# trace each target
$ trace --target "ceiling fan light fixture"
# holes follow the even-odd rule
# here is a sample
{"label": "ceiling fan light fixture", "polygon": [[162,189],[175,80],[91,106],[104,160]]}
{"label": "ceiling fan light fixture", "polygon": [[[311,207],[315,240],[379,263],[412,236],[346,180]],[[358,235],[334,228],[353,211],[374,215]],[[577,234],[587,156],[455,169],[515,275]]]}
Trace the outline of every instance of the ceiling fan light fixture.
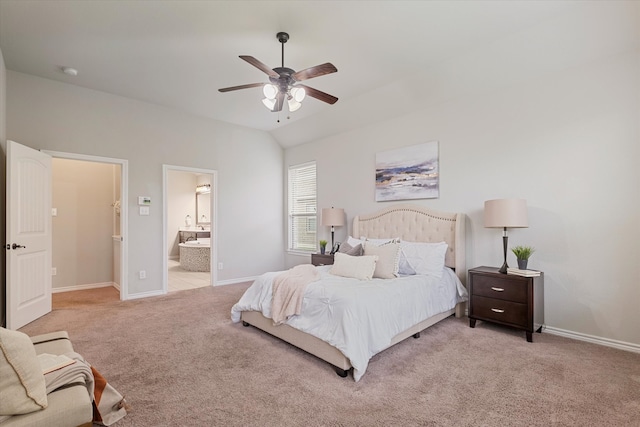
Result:
{"label": "ceiling fan light fixture", "polygon": [[278,90],[276,86],[271,84],[265,84],[263,88],[263,93],[267,99],[275,99],[276,96],[278,92]]}
{"label": "ceiling fan light fixture", "polygon": [[265,106],[266,107],[271,111],[273,111],[273,109],[276,103],[276,100],[274,99],[270,99],[266,98],[262,100],[262,101]]}
{"label": "ceiling fan light fixture", "polygon": [[297,110],[301,107],[302,104],[294,99],[288,99],[288,104],[290,113],[291,112],[293,112]]}
{"label": "ceiling fan light fixture", "polygon": [[303,101],[306,95],[306,92],[304,88],[300,87],[293,87],[290,92],[293,98],[293,99],[299,103]]}
{"label": "ceiling fan light fixture", "polygon": [[301,107],[301,102],[306,99],[306,95],[329,104],[334,104],[338,101],[337,97],[331,95],[304,84],[297,85],[297,83],[339,71],[334,65],[329,62],[297,71],[284,66],[284,45],[289,39],[289,35],[284,32],[278,32],[277,39],[282,44],[281,67],[272,68],[253,57],[248,55],[242,55],[238,57],[268,75],[270,83],[252,83],[218,89],[219,92],[226,92],[244,89],[262,87],[265,98],[261,102],[272,112],[281,112],[284,106],[284,101],[287,100],[290,113],[297,110]]}

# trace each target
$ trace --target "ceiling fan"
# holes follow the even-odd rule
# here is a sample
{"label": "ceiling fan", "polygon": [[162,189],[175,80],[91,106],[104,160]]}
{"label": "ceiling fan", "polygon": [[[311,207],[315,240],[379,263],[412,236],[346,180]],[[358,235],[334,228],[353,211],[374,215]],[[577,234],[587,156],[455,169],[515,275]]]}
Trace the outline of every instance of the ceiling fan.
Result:
{"label": "ceiling fan", "polygon": [[254,83],[218,89],[222,92],[226,92],[255,87],[263,87],[264,98],[262,103],[273,112],[278,112],[282,110],[285,100],[287,101],[290,113],[298,109],[306,95],[330,104],[336,103],[339,98],[305,85],[298,82],[336,72],[337,68],[330,63],[326,63],[305,69],[297,72],[284,66],[284,45],[289,39],[289,34],[285,32],[278,32],[277,37],[282,46],[282,65],[272,69],[252,56],[243,55],[239,57],[267,74],[271,83]]}

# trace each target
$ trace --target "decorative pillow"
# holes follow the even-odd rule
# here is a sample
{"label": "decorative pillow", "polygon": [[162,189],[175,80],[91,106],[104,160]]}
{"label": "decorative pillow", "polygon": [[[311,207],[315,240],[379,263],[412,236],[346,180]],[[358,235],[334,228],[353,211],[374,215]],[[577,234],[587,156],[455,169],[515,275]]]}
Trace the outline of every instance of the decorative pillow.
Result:
{"label": "decorative pillow", "polygon": [[351,236],[348,236],[347,242],[350,246],[354,247],[358,245],[359,244],[364,244],[364,240],[358,239]]}
{"label": "decorative pillow", "polygon": [[403,249],[403,243],[405,242],[401,242],[400,245],[401,247],[399,257],[399,272],[398,270],[399,275],[414,275],[417,273],[416,272],[407,259]]}
{"label": "decorative pillow", "polygon": [[363,249],[362,244],[358,244],[355,246],[351,246],[347,241],[340,246],[339,251],[340,253],[344,253],[348,255],[355,256],[359,256],[363,255]]}
{"label": "decorative pillow", "polygon": [[352,256],[339,252],[334,255],[334,263],[329,273],[339,276],[359,279],[360,280],[370,280],[372,279],[378,257],[376,256]]}
{"label": "decorative pillow", "polygon": [[45,379],[41,369],[40,363],[37,358],[34,346],[30,338],[22,332],[8,330],[0,327],[0,415],[12,415],[25,414],[46,408],[47,402]]}
{"label": "decorative pillow", "polygon": [[347,243],[354,247],[361,243],[364,247],[364,242],[369,242],[378,246],[383,245],[381,244],[400,242],[400,238],[376,238],[378,239],[367,238],[366,236],[362,236],[358,239],[348,235]]}
{"label": "decorative pillow", "polygon": [[416,274],[425,275],[431,275],[437,277],[441,277],[444,266],[446,253],[448,246],[447,242],[431,243],[407,242],[403,241],[400,243],[402,255],[400,256],[406,259],[398,263],[406,268],[405,261]]}
{"label": "decorative pillow", "polygon": [[378,260],[376,264],[373,277],[387,279],[391,279],[397,277],[398,273],[398,266],[400,247],[400,243],[388,243],[378,246],[367,241],[364,247],[364,255],[367,256],[369,255],[378,256]]}
{"label": "decorative pillow", "polygon": [[389,243],[396,243],[400,242],[400,238],[382,238],[374,239],[363,236],[364,237],[361,237],[362,240],[373,244],[377,246],[380,246]]}

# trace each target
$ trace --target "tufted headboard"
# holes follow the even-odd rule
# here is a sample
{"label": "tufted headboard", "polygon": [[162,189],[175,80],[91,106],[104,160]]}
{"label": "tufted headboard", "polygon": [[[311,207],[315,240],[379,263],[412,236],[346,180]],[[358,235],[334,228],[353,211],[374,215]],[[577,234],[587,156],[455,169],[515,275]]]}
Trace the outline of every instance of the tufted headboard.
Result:
{"label": "tufted headboard", "polygon": [[455,270],[462,283],[466,283],[465,234],[465,215],[461,213],[440,212],[412,204],[398,204],[372,214],[356,216],[353,220],[353,227],[352,234],[356,239],[365,236],[369,238],[399,238],[406,241],[435,243],[444,241],[449,245],[445,258],[445,265]]}

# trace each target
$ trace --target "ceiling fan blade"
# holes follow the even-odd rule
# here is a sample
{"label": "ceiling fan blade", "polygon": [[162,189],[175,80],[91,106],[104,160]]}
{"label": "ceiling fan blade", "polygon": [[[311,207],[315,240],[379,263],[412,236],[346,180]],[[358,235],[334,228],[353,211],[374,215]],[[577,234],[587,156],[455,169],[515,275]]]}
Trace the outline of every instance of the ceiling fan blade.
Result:
{"label": "ceiling fan blade", "polygon": [[265,85],[265,83],[251,83],[253,84],[248,84],[230,87],[222,88],[218,90],[221,92],[226,92],[243,89],[256,87],[260,87]]}
{"label": "ceiling fan blade", "polygon": [[330,104],[334,104],[338,101],[337,97],[331,95],[308,86],[299,84],[301,85],[296,85],[296,87],[302,87],[305,89],[306,95],[310,96],[317,99]]}
{"label": "ceiling fan blade", "polygon": [[252,56],[240,55],[239,57],[262,71],[271,77],[278,78],[280,77],[279,74],[274,71],[266,65]]}
{"label": "ceiling fan blade", "polygon": [[297,81],[301,81],[313,78],[332,73],[337,72],[337,68],[333,64],[329,63],[325,63],[320,65],[319,65],[302,70],[295,73],[291,76]]}
{"label": "ceiling fan blade", "polygon": [[282,110],[284,103],[285,98],[285,94],[283,93],[278,93],[276,97],[276,102],[272,111],[273,112],[278,112]]}

